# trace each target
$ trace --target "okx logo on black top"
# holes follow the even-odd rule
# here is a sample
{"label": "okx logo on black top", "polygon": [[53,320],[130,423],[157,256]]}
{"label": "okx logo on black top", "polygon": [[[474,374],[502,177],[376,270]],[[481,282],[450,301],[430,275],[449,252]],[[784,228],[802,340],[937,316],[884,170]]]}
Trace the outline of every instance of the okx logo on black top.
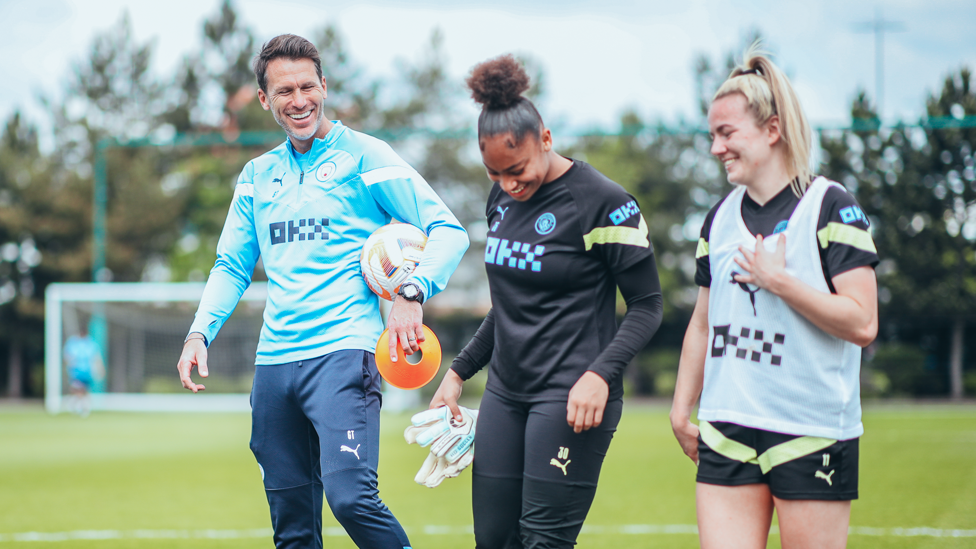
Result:
{"label": "okx logo on black top", "polygon": [[318,240],[324,241],[329,239],[328,229],[329,223],[329,218],[304,218],[297,220],[292,220],[272,223],[269,225],[271,244],[274,245],[293,242],[297,239],[298,241],[315,240],[318,234]]}
{"label": "okx logo on black top", "polygon": [[492,263],[498,265],[505,265],[523,270],[527,268],[534,272],[540,272],[542,264],[538,258],[544,254],[545,246],[528,243],[513,242],[509,247],[509,240],[487,237],[485,259],[486,263]]}

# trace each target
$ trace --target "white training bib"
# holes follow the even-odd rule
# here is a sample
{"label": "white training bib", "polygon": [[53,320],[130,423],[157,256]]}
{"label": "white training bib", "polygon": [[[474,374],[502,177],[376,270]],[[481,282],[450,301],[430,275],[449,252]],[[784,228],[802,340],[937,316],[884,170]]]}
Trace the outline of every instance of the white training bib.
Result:
{"label": "white training bib", "polygon": [[[756,239],[748,230],[741,216],[741,204],[746,188],[737,186],[717,210],[708,239],[711,276],[708,317],[710,347],[706,353],[704,385],[698,417],[705,421],[726,421],[750,427],[783,433],[845,440],[860,436],[863,432],[859,394],[860,347],[825,333],[770,292],[734,280],[732,275],[745,273],[732,259],[740,256],[739,246],[754,251]],[[781,234],[786,235],[786,272],[818,290],[829,294],[821,262],[816,234],[822,203],[827,190],[836,183],[818,177],[810,185]],[[779,233],[763,240],[765,248],[771,251],[781,244]]]}

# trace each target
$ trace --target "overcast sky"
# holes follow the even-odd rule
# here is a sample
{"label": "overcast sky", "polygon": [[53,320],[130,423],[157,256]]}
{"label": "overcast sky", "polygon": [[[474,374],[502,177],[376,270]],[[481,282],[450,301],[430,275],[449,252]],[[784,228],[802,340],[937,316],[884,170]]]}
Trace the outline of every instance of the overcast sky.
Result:
{"label": "overcast sky", "polygon": [[[451,74],[460,81],[474,63],[505,52],[528,53],[543,64],[547,79],[547,94],[541,105],[545,119],[565,120],[575,127],[601,126],[610,130],[623,110],[631,107],[647,118],[696,118],[692,64],[697,54],[706,53],[714,59],[739,44],[749,29],[758,28],[778,55],[775,61],[789,73],[813,124],[842,124],[847,120],[850,102],[859,86],[874,94],[874,36],[857,32],[857,24],[872,20],[879,5],[886,19],[900,23],[903,30],[885,35],[885,118],[915,120],[922,114],[925,96],[940,88],[945,75],[965,65],[976,70],[976,3],[972,0],[853,2],[849,0],[720,2],[711,0],[668,1],[496,0],[492,2],[441,0],[338,2],[327,0],[237,0],[237,8],[262,41],[285,31],[308,36],[328,22],[339,25],[352,56],[374,76],[393,72],[397,58],[416,59],[436,26],[442,30]],[[0,90],[0,116],[5,118],[18,107],[38,122],[42,117],[37,92],[60,97],[72,65],[88,52],[94,35],[116,24],[125,9],[129,12],[137,40],[155,40],[155,70],[168,75],[182,57],[200,45],[202,20],[217,11],[221,0],[168,0],[162,3],[131,0],[0,0],[0,72],[8,77]]]}

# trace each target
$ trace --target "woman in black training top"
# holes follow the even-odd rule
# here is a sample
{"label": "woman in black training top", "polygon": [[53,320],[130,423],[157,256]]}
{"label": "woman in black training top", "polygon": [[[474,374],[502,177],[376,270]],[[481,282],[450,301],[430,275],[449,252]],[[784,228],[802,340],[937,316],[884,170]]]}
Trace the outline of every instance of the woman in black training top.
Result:
{"label": "woman in black training top", "polygon": [[[662,297],[647,225],[635,199],[621,187],[584,162],[563,157],[553,150],[553,139],[532,102],[520,95],[529,88],[529,79],[521,65],[509,54],[475,66],[467,81],[474,100],[483,105],[478,124],[479,145],[488,176],[493,182],[486,208],[488,228],[485,262],[493,306],[476,334],[456,358],[432,400],[431,408],[447,404],[458,419],[457,399],[463,382],[490,363],[487,387],[481,403],[472,476],[474,528],[477,548],[542,548],[573,547],[592,502],[603,460],[622,413],[622,370],[655,333],[661,321]],[[615,319],[616,290],[619,286],[628,310],[618,330]]]}

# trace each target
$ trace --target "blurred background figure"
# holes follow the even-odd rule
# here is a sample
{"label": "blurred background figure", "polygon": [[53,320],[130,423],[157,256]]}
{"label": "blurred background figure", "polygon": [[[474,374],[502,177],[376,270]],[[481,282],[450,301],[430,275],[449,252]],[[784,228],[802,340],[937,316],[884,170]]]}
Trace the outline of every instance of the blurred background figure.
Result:
{"label": "blurred background figure", "polygon": [[82,324],[79,334],[70,336],[67,340],[64,347],[64,359],[69,379],[70,396],[67,400],[67,406],[69,411],[82,417],[87,417],[91,409],[91,392],[93,387],[100,383],[104,379],[105,371],[103,358],[99,346],[89,333],[87,325]]}

